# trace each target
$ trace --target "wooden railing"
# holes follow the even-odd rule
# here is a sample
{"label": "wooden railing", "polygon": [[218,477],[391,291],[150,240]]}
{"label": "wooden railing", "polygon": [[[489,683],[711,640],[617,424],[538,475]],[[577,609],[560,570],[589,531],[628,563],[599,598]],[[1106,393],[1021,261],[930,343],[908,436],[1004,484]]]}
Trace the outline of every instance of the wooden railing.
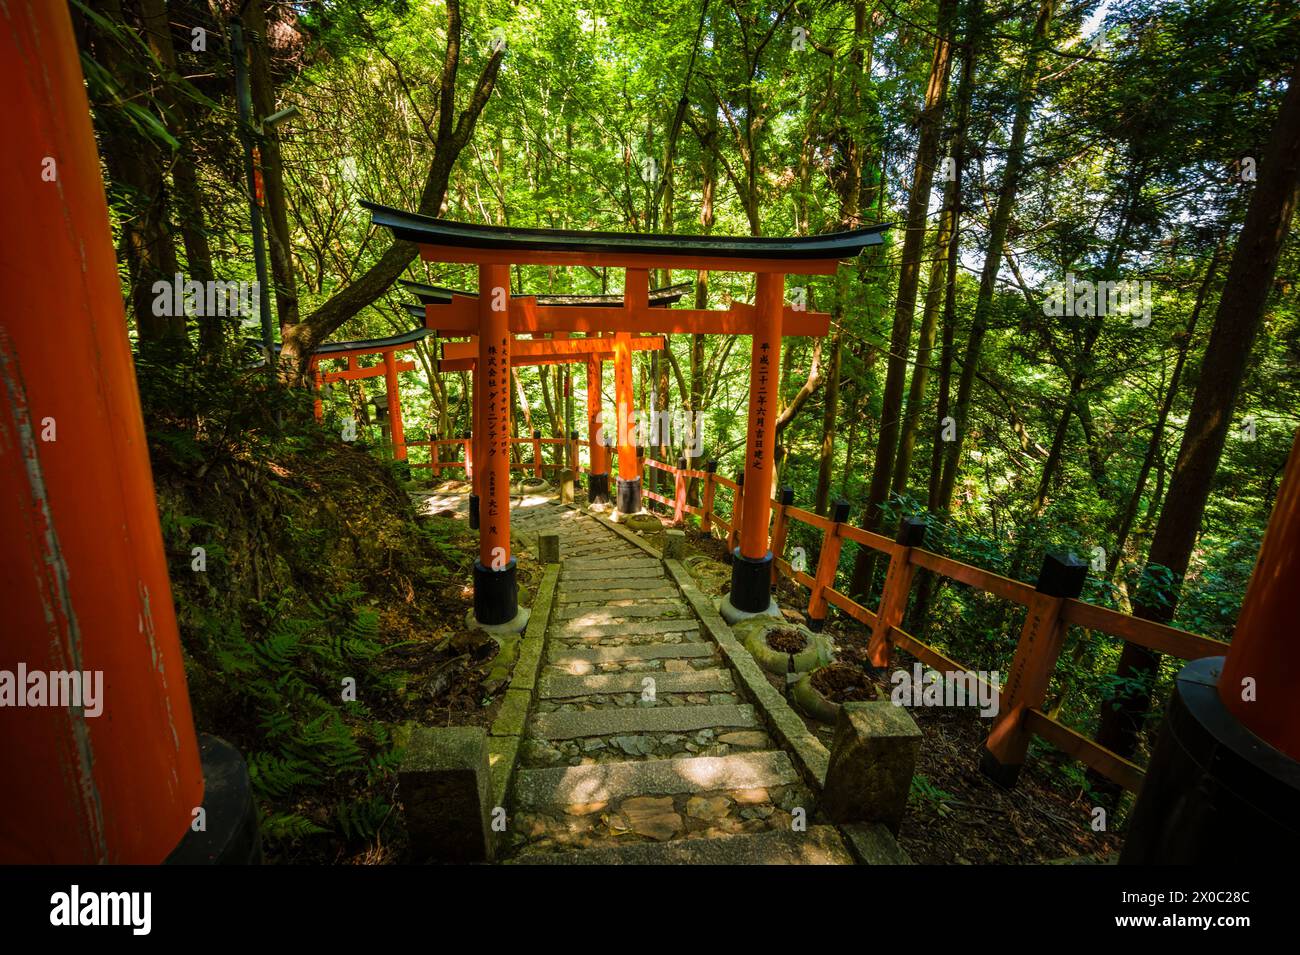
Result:
{"label": "wooden railing", "polygon": [[[1141,786],[1143,769],[1044,712],[1047,693],[1069,626],[1107,634],[1182,660],[1225,654],[1226,643],[1079,600],[1084,568],[1047,556],[1036,585],[1014,580],[924,549],[924,523],[907,520],[893,539],[849,524],[847,502],[835,502],[830,518],[794,506],[788,488],[773,502],[770,538],[774,557],[773,584],[782,576],[808,591],[807,616],[811,627],[821,629],[831,606],[869,630],[868,654],[874,666],[889,667],[895,647],[942,673],[970,673],[974,670],[901,628],[917,569],[921,569],[1027,608],[1011,667],[1001,688],[982,683],[998,702],[981,768],[1006,785],[1013,784],[1035,735],[1132,792]],[[643,463],[643,497],[671,510],[675,525],[696,518],[702,532],[723,536],[730,551],[737,545],[744,484],[717,474],[715,461],[693,469],[684,458],[675,466],[645,456]],[[888,560],[883,590],[876,609],[868,608],[837,587],[841,552],[845,540],[873,550]],[[471,452],[469,438],[446,438],[429,441],[407,441],[408,447],[429,446],[430,461],[411,466],[432,469],[435,478],[445,469],[463,469]],[[821,536],[817,565],[811,574],[785,557],[791,525],[803,525]],[[531,445],[532,460],[512,463],[512,468],[540,476],[561,466],[542,461],[542,445],[564,445],[565,438],[543,438],[512,438],[513,445]],[[651,489],[650,474],[666,475],[674,491],[671,496]],[[687,500],[690,482],[698,481],[698,505]],[[458,448],[459,459],[440,458],[439,448]],[[586,447],[588,442],[574,439],[573,459]]]}
{"label": "wooden railing", "polygon": [[[408,450],[412,448],[427,448],[428,460],[407,462],[411,468],[429,469],[434,480],[442,478],[444,470],[461,471],[464,476],[471,475],[473,462],[471,440],[467,437],[406,440],[405,444]],[[531,457],[525,460],[513,454],[509,469],[515,471],[530,472],[536,477],[543,477],[546,473],[562,470],[565,465],[544,461],[543,446],[563,446],[566,442],[564,438],[542,438],[536,431],[532,437],[510,438],[511,447],[515,449],[526,447],[530,449]],[[581,443],[574,441],[575,446]]]}
{"label": "wooden railing", "polygon": [[[869,629],[868,654],[874,666],[889,667],[895,647],[942,673],[973,673],[972,669],[901,629],[916,570],[922,569],[1027,608],[1010,671],[1000,688],[983,684],[998,702],[981,768],[1006,785],[1013,785],[1033,736],[1038,736],[1123,787],[1136,792],[1143,778],[1143,769],[1043,712],[1046,696],[1068,628],[1074,626],[1106,634],[1184,660],[1225,654],[1226,643],[1078,600],[1087,567],[1080,563],[1047,556],[1036,586],[1011,579],[922,548],[926,525],[918,520],[905,521],[894,539],[848,524],[848,503],[836,502],[829,519],[793,505],[788,488],[772,505],[771,547],[774,557],[774,585],[781,575],[808,591],[807,616],[812,627],[820,630],[831,606]],[[743,485],[718,475],[712,462],[702,470],[645,459],[645,468],[672,476],[674,497],[643,491],[645,497],[672,508],[674,524],[698,517],[702,532],[722,531],[732,549],[736,544]],[[846,539],[888,558],[883,592],[874,611],[836,588],[842,546]],[[785,554],[791,524],[802,524],[822,536],[814,573],[792,565]],[[687,488],[691,480],[700,480],[699,507],[687,502]],[[717,507],[724,496],[727,505],[725,517]]]}

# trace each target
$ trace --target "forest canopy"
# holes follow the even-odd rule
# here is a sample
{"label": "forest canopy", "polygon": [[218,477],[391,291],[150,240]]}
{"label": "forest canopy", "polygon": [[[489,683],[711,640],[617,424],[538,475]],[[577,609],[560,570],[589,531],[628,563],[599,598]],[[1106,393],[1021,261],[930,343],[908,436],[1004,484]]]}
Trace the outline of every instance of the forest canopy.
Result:
{"label": "forest canopy", "polygon": [[[781,365],[778,482],[818,514],[845,498],[855,523],[890,534],[901,516],[927,515],[933,547],[994,572],[1033,582],[1045,550],[1071,550],[1091,563],[1086,599],[1229,640],[1300,416],[1299,251],[1291,225],[1296,193],[1294,119],[1300,27],[1293,5],[1273,0],[822,0],[663,0],[654,4],[387,0],[73,0],[135,343],[208,362],[254,362],[262,315],[158,314],[157,282],[256,282],[246,145],[257,147],[254,205],[264,220],[270,307],[284,386],[309,384],[306,361],[321,342],[391,335],[413,327],[404,280],[472,290],[474,267],[423,263],[414,246],[372,226],[362,199],[467,223],[642,233],[795,236],[890,222],[887,240],[826,278],[791,278],[787,290],[833,316],[826,339],[789,338]],[[748,345],[734,336],[684,335],[635,358],[639,406],[703,415],[703,453],[731,475],[743,459],[750,379]],[[1156,656],[1075,632],[1055,699],[1070,720],[1100,731],[1110,747],[1132,753],[1139,719],[1173,671]],[[1001,611],[960,588],[924,585],[911,608],[910,629],[966,660],[1005,670],[1017,632]],[[461,434],[471,426],[466,373],[436,374],[437,339],[416,345],[417,370],[401,376],[408,436]],[[572,373],[543,366],[519,371],[514,427],[563,435]],[[618,292],[621,271],[519,265],[511,274],[514,294]],[[652,287],[690,282],[685,304],[711,308],[754,299],[753,276],[681,269],[652,275]],[[883,570],[867,551],[845,546],[845,574],[855,595],[878,591]],[[248,121],[242,121],[231,44],[236,16],[247,47]],[[366,415],[355,387],[330,394],[329,415]],[[647,452],[673,464],[687,448],[680,442]]]}

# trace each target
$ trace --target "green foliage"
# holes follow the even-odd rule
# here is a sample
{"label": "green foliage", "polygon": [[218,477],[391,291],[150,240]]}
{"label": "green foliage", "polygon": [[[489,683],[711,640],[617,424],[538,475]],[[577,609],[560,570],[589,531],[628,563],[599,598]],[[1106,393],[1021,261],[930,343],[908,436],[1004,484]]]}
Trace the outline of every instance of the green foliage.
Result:
{"label": "green foliage", "polygon": [[[273,627],[261,637],[250,637],[236,621],[209,633],[212,655],[234,707],[246,712],[262,731],[256,748],[247,755],[254,792],[267,806],[265,833],[268,839],[298,839],[335,830],[351,841],[372,838],[387,806],[366,790],[390,778],[400,757],[382,723],[358,721],[369,712],[360,702],[341,703],[344,679],[355,680],[359,699],[394,688],[394,678],[376,674],[368,665],[385,649],[375,640],[376,618],[373,610],[357,605],[363,594],[352,587],[308,606],[306,615],[291,616],[287,605],[272,610]],[[358,794],[335,804],[327,826],[269,808],[290,805],[312,791],[333,792],[341,790]]]}

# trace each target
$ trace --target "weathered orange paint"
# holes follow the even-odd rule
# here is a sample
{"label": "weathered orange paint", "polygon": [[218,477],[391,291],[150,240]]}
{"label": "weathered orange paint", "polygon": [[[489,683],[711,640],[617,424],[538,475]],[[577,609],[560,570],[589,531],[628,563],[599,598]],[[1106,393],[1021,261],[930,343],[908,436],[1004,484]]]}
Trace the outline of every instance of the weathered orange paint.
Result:
{"label": "weathered orange paint", "polygon": [[[512,365],[517,367],[532,364],[528,359],[547,358],[582,360],[591,355],[609,356],[611,346],[609,341],[599,338],[557,338],[548,339],[519,339],[512,342],[511,355]],[[476,359],[478,346],[475,342],[446,342],[441,347],[442,360]],[[665,339],[661,334],[631,337],[631,348],[635,351],[664,349]],[[566,335],[564,331],[557,331],[556,335]]]}
{"label": "weathered orange paint", "polygon": [[81,66],[66,3],[17,0],[0,7],[0,121],[9,138],[0,154],[0,201],[4,202],[6,228],[0,231],[0,275],[8,300],[0,321],[0,595],[4,616],[0,669],[101,671],[103,681],[102,715],[94,716],[58,706],[0,708],[0,860],[9,863],[159,863],[187,833],[194,808],[202,804],[204,787],[124,314],[122,294]]}
{"label": "weathered orange paint", "polygon": [[[1297,585],[1297,569],[1300,565],[1300,431],[1296,435],[1279,492],[1245,597],[1219,683],[1219,694],[1226,708],[1254,733],[1293,759],[1300,759],[1300,709],[1293,690],[1300,680],[1300,641],[1296,637],[1300,608],[1300,589]],[[1253,700],[1243,700],[1244,681],[1253,679]]]}
{"label": "weathered orange paint", "polygon": [[512,340],[508,319],[510,278],[508,265],[487,264],[479,266],[479,352],[475,373],[476,395],[482,388],[479,429],[483,434],[479,446],[481,477],[479,481],[480,561],[484,567],[499,568],[509,561],[511,556],[509,479],[511,402],[510,359]]}
{"label": "weathered orange paint", "polygon": [[[388,409],[391,441],[395,460],[407,460],[401,407],[398,374],[398,368],[393,349],[384,351],[384,363],[386,382],[386,397]],[[412,363],[410,370],[415,370]]]}
{"label": "weathered orange paint", "polygon": [[[350,380],[362,380],[379,377],[387,374],[386,364],[387,363],[364,367],[355,367],[340,371],[327,371],[321,373],[321,381],[328,383]],[[409,361],[395,362],[395,368],[396,372],[412,371],[416,370],[416,363]]]}
{"label": "weathered orange paint", "polygon": [[[752,334],[756,317],[755,306],[736,301],[723,311],[651,307],[647,300],[636,306],[619,309],[591,306],[539,306],[532,296],[511,299],[510,328],[517,334],[567,331],[591,334],[625,331],[636,334],[690,333],[711,334]],[[426,305],[426,326],[445,336],[472,334],[477,328],[477,299],[471,296],[453,296],[451,303]],[[786,336],[823,337],[829,332],[829,313],[798,310],[783,305],[783,331]]]}
{"label": "weathered orange paint", "polygon": [[824,620],[828,612],[827,590],[833,589],[843,542],[839,524],[829,524],[823,531],[823,536],[813,585],[810,589],[807,616],[810,620]]}
{"label": "weathered orange paint", "polygon": [[739,546],[742,556],[761,560],[768,553],[768,527],[771,508],[771,490],[773,471],[782,331],[784,275],[762,273],[757,276],[756,312],[751,351],[751,382],[744,487],[740,519],[741,526]]}
{"label": "weathered orange paint", "polygon": [[607,474],[609,469],[608,452],[602,440],[603,429],[601,423],[602,401],[603,365],[600,355],[588,356],[586,377],[589,445],[589,463],[591,474]]}

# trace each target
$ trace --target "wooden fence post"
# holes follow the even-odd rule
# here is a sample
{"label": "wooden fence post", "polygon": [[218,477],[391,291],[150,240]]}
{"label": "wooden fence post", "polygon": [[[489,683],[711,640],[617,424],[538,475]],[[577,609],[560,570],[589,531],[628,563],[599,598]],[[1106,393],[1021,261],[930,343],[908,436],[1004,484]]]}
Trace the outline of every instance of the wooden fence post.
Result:
{"label": "wooden fence post", "polygon": [[543,468],[541,442],[541,431],[535,429],[532,434],[533,471],[534,477],[540,479],[543,475]]}
{"label": "wooden fence post", "polygon": [[915,571],[910,559],[912,547],[923,545],[927,525],[923,519],[907,518],[901,522],[895,541],[899,546],[890,559],[871,637],[868,646],[868,654],[873,667],[882,668],[890,665],[893,647],[891,631],[902,623],[908,600],[911,582]]}
{"label": "wooden fence post", "polygon": [[673,522],[676,527],[684,524],[686,516],[686,504],[687,482],[683,473],[687,466],[687,458],[679,457],[677,467],[674,472],[675,480],[675,505]]}
{"label": "wooden fence post", "polygon": [[813,586],[810,592],[807,614],[809,628],[815,632],[823,631],[828,610],[828,605],[825,594],[828,589],[833,589],[843,542],[841,526],[849,520],[850,504],[847,500],[839,499],[832,505],[831,518],[835,527],[824,532]]}
{"label": "wooden fence post", "polygon": [[440,478],[442,466],[440,462],[438,441],[440,436],[435,432],[431,434],[430,447],[430,456],[431,472],[435,479]]}
{"label": "wooden fence post", "polygon": [[780,573],[777,563],[782,557],[788,532],[788,517],[785,509],[793,504],[794,493],[792,487],[782,487],[779,492],[778,505],[775,511],[770,547],[773,557],[771,568],[771,582],[774,587],[779,583]]}
{"label": "wooden fence post", "polygon": [[1029,603],[1010,672],[1000,692],[998,710],[980,762],[981,771],[1004,788],[1013,787],[1023,764],[1032,734],[1024,729],[1024,716],[1027,710],[1041,708],[1060,651],[1067,626],[1061,618],[1064,600],[1079,597],[1087,574],[1087,564],[1072,554],[1061,556],[1047,554],[1044,558],[1033,599]]}
{"label": "wooden fence post", "polygon": [[701,532],[706,535],[710,534],[712,530],[713,507],[716,487],[714,479],[718,462],[710,459],[705,465],[706,475],[702,497]]}
{"label": "wooden fence post", "polygon": [[734,552],[739,544],[741,517],[743,508],[744,488],[744,470],[737,473],[735,481],[737,488],[733,496],[733,503],[730,518],[731,529],[728,536],[726,557],[726,561],[730,563]]}
{"label": "wooden fence post", "polygon": [[464,432],[462,438],[465,467],[464,469],[466,481],[472,481],[474,466],[472,452],[472,432]]}

